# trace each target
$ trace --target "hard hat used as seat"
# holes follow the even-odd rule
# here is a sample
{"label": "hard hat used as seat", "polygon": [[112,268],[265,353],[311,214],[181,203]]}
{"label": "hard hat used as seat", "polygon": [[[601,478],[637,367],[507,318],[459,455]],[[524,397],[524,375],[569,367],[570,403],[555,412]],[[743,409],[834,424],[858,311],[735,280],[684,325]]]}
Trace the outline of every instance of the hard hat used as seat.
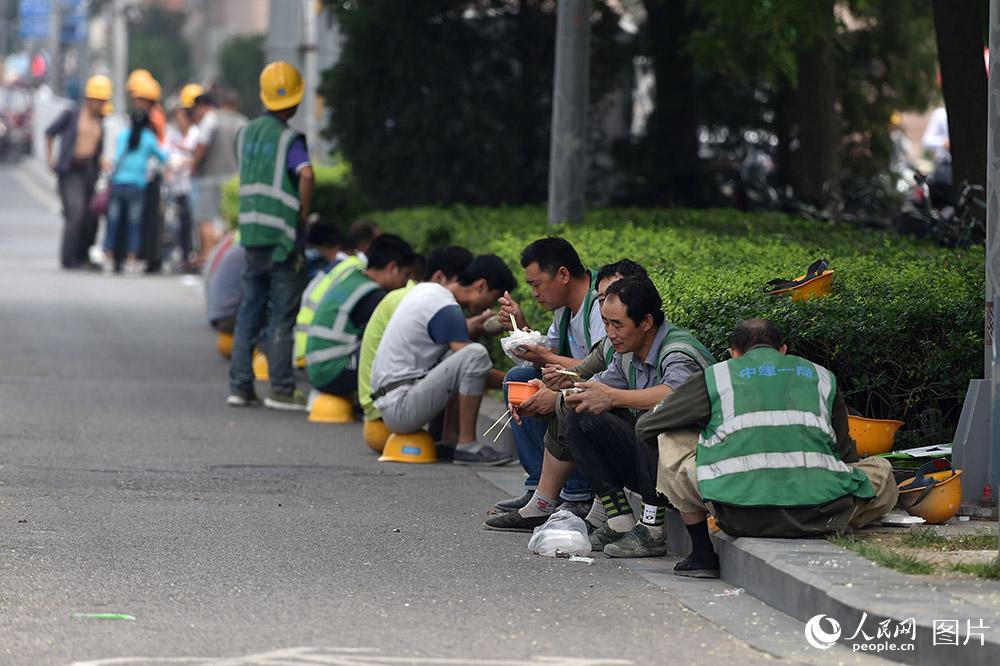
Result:
{"label": "hard hat used as seat", "polygon": [[107,76],[101,75],[93,75],[87,81],[85,87],[84,97],[90,99],[94,99],[107,102],[112,98],[112,82]]}
{"label": "hard hat used as seat", "polygon": [[364,422],[363,435],[366,445],[378,454],[382,454],[388,439],[392,433],[381,418],[374,420],[367,420]]}
{"label": "hard hat used as seat", "polygon": [[434,439],[428,432],[422,430],[412,433],[393,433],[388,437],[381,455],[378,460],[383,461],[414,463],[433,463],[437,461],[436,445]]}
{"label": "hard hat used as seat", "polygon": [[951,463],[942,458],[928,462],[917,469],[915,475],[900,482],[898,486],[899,490],[899,505],[912,515],[921,517],[929,524],[941,524],[953,518],[959,511],[962,495],[960,479],[962,472],[951,467]]}
{"label": "hard hat used as seat", "polygon": [[269,368],[267,356],[261,350],[256,350],[253,355],[252,360],[252,367],[256,381],[269,381]]}
{"label": "hard hat used as seat", "polygon": [[199,83],[189,83],[182,87],[178,97],[182,108],[187,109],[191,109],[194,105],[197,98],[204,94],[204,89]]}
{"label": "hard hat used as seat", "polygon": [[259,77],[260,95],[261,101],[268,110],[277,111],[288,109],[299,104],[304,96],[304,83],[299,70],[289,63],[281,61],[277,61],[269,64],[263,69]]}
{"label": "hard hat used as seat", "polygon": [[312,403],[308,419],[309,422],[320,423],[345,424],[353,422],[353,405],[350,400],[341,396],[325,393],[318,393]]}
{"label": "hard hat used as seat", "polygon": [[217,350],[222,357],[226,359],[230,359],[232,354],[233,342],[233,333],[219,332],[217,338]]}

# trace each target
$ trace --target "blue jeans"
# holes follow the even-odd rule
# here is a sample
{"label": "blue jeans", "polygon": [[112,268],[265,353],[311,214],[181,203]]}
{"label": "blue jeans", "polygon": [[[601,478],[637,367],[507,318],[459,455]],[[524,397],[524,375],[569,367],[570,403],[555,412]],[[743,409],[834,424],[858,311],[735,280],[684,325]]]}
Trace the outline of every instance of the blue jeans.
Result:
{"label": "blue jeans", "polygon": [[[512,432],[520,462],[528,476],[525,482],[525,490],[534,490],[538,487],[544,456],[544,438],[547,428],[546,419],[526,417],[519,426],[511,420]],[[592,495],[590,485],[578,470],[574,470],[561,492],[560,497],[567,501],[585,501],[590,499]],[[527,382],[532,379],[539,379],[542,375],[533,367],[517,367],[510,370],[505,377],[504,394],[504,401],[507,401],[507,381]]]}
{"label": "blue jeans", "polygon": [[127,252],[134,256],[138,255],[142,247],[142,218],[145,188],[133,185],[115,184],[112,188],[108,208],[108,222],[105,240],[105,250],[113,254],[120,228],[124,222],[127,232]]}
{"label": "blue jeans", "polygon": [[252,364],[253,343],[267,320],[266,345],[271,391],[280,394],[291,394],[295,388],[292,360],[293,350],[293,328],[305,282],[301,262],[293,256],[280,263],[273,263],[273,247],[246,248],[246,264],[242,278],[243,296],[236,319],[230,374],[230,391],[244,393],[252,390],[254,379]]}

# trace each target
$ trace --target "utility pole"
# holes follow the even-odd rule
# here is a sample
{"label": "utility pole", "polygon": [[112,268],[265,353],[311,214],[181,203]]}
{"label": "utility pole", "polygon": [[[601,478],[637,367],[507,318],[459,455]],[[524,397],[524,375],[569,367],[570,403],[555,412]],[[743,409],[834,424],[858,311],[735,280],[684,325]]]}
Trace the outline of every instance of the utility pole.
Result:
{"label": "utility pole", "polygon": [[996,230],[1000,222],[1000,210],[993,204],[1000,193],[1000,146],[996,145],[1000,137],[1000,123],[997,118],[1000,108],[1000,14],[1000,0],[990,0],[989,17],[989,51],[987,165],[987,201],[992,203],[987,206],[986,283],[986,303],[990,309],[986,321],[987,331],[994,334],[988,336],[992,343],[990,351],[992,367],[988,367],[986,377],[991,377],[991,435],[989,440],[992,451],[993,504],[997,507],[997,498],[1000,494],[1000,441],[1000,360],[998,354],[997,334],[1000,330],[1000,323],[994,320],[1000,309],[1000,240]]}
{"label": "utility pole", "polygon": [[62,0],[49,0],[49,60],[46,75],[49,86],[56,95],[62,95],[62,72],[63,56],[61,48],[62,26]]}
{"label": "utility pole", "polygon": [[591,0],[558,0],[557,5],[557,25],[549,172],[548,221],[551,226],[566,222],[579,223],[583,221],[585,205],[584,199],[587,163],[587,120],[589,104],[589,77]]}
{"label": "utility pole", "polygon": [[318,139],[317,98],[316,91],[319,81],[317,44],[318,38],[318,26],[317,3],[313,0],[302,0],[303,29],[302,33],[301,54],[304,72],[305,90],[303,102],[304,122],[307,145],[310,151],[318,151]]}
{"label": "utility pole", "polygon": [[111,68],[113,87],[113,104],[117,113],[124,113],[127,109],[127,101],[125,87],[127,76],[128,46],[128,38],[126,8],[127,0],[112,0],[111,9],[111,23],[112,49]]}

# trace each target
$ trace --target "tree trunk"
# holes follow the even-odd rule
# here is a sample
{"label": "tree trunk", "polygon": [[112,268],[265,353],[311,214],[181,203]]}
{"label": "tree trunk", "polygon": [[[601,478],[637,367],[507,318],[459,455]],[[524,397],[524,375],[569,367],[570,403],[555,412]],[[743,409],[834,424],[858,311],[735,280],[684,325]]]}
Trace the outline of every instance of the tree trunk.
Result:
{"label": "tree trunk", "polygon": [[692,26],[686,0],[645,0],[648,17],[648,49],[653,61],[655,80],[655,107],[649,119],[647,146],[649,158],[649,181],[661,203],[695,203],[698,181],[698,157],[697,110],[693,64],[682,46]]}
{"label": "tree trunk", "polygon": [[941,74],[942,90],[947,111],[954,183],[956,188],[964,181],[983,184],[986,178],[987,143],[987,76],[983,53],[987,3],[982,0],[932,0]]}
{"label": "tree trunk", "polygon": [[824,0],[824,18],[828,17],[828,31],[798,56],[798,76],[797,103],[800,146],[797,162],[798,184],[798,194],[805,201],[824,207],[839,198],[840,184],[840,161],[839,157],[840,123],[837,111],[836,71],[833,41],[834,31],[833,0]]}

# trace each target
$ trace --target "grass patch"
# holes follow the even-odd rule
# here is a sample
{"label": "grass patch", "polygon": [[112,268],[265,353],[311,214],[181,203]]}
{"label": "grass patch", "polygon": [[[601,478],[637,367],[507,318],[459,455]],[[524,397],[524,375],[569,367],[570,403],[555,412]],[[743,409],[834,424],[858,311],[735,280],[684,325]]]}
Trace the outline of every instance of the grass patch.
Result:
{"label": "grass patch", "polygon": [[974,534],[959,535],[947,537],[939,534],[931,528],[925,528],[919,531],[912,532],[904,537],[901,541],[902,545],[914,548],[931,548],[943,551],[972,550],[985,550],[996,549],[998,544],[996,535],[985,532]]}
{"label": "grass patch", "polygon": [[828,538],[832,543],[848,549],[863,557],[867,558],[876,564],[907,574],[933,574],[935,569],[933,565],[919,560],[911,555],[898,553],[876,545],[868,541],[851,536],[843,535]]}
{"label": "grass patch", "polygon": [[990,562],[981,564],[959,564],[953,565],[952,569],[959,572],[976,576],[982,578],[996,580],[1000,580],[1000,556]]}

